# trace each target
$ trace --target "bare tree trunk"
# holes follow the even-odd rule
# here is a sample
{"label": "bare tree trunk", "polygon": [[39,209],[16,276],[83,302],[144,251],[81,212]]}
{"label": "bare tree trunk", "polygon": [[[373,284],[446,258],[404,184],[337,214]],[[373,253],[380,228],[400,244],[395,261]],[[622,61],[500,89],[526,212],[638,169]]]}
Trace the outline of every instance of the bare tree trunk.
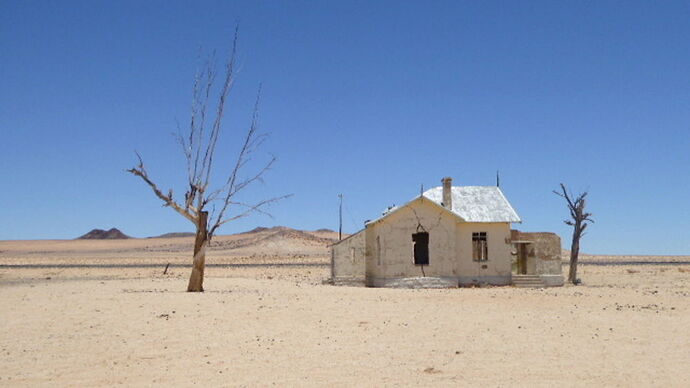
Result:
{"label": "bare tree trunk", "polygon": [[199,213],[199,218],[197,226],[197,231],[194,250],[193,266],[188,285],[187,292],[203,292],[203,283],[205,264],[205,257],[206,247],[208,243],[208,237],[207,224],[208,212],[204,211]]}
{"label": "bare tree trunk", "polygon": [[555,194],[561,196],[566,200],[570,214],[571,219],[565,219],[565,224],[573,227],[573,231],[571,247],[570,262],[568,281],[575,285],[579,284],[577,276],[577,267],[579,255],[579,250],[580,240],[584,232],[588,225],[587,221],[594,222],[591,218],[592,214],[585,212],[586,200],[587,192],[581,193],[577,197],[573,197],[568,191],[565,185],[560,183],[561,191],[554,191]]}
{"label": "bare tree trunk", "polygon": [[575,227],[573,233],[573,238],[571,246],[570,263],[568,281],[573,284],[577,284],[577,268],[579,253],[579,245],[580,235],[579,227]]}

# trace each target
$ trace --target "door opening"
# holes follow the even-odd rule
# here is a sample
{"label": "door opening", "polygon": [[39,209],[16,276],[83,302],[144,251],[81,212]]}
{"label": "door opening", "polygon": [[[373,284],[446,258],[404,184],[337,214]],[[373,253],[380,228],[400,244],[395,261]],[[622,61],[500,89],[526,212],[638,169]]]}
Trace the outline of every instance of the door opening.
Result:
{"label": "door opening", "polygon": [[516,247],[516,252],[517,256],[516,261],[516,274],[520,275],[524,275],[528,274],[527,262],[527,258],[528,246],[529,242],[518,242],[520,243],[515,243]]}
{"label": "door opening", "polygon": [[428,246],[429,242],[429,234],[426,232],[420,232],[412,234],[412,239],[414,243],[414,264],[423,266],[424,265],[429,265],[429,250]]}

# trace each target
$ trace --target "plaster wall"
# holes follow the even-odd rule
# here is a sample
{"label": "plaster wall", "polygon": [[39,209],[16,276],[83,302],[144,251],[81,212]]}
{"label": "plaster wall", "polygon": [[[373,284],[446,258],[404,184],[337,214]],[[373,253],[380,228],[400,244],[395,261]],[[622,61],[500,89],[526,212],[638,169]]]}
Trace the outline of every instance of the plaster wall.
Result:
{"label": "plaster wall", "polygon": [[[385,283],[384,279],[392,279],[423,276],[440,277],[457,277],[455,261],[455,240],[456,218],[445,210],[425,199],[420,199],[392,213],[382,220],[369,224],[366,229],[366,273],[367,285],[378,286]],[[429,265],[421,266],[414,264],[414,257],[412,235],[419,231],[425,231],[429,233]]]}
{"label": "plaster wall", "polygon": [[365,277],[365,229],[331,246],[331,278],[335,283],[354,282],[363,282]]}
{"label": "plaster wall", "polygon": [[[510,223],[470,223],[458,222],[456,230],[456,254],[457,258],[455,271],[459,276],[460,285],[477,284],[493,284],[500,285],[511,284],[511,245],[505,241],[511,238]],[[479,262],[473,260],[472,235],[476,232],[487,232],[488,260]]]}

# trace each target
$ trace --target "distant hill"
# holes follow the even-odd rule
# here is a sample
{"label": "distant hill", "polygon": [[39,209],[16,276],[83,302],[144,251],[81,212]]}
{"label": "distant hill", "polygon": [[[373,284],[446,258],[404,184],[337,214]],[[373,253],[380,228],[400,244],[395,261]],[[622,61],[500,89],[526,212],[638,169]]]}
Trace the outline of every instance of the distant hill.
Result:
{"label": "distant hill", "polygon": [[116,228],[112,228],[109,230],[94,229],[87,233],[77,238],[78,239],[129,239],[130,237],[126,235]]}
{"label": "distant hill", "polygon": [[238,234],[252,234],[264,232],[276,232],[290,230],[294,230],[290,228],[283,226],[275,226],[270,228],[266,227],[257,227],[249,231],[243,232]]}
{"label": "distant hill", "polygon": [[172,238],[191,237],[195,237],[197,233],[191,232],[172,232],[171,233],[167,233],[157,236],[153,236],[148,238]]}
{"label": "distant hill", "polygon": [[325,238],[314,234],[314,233],[327,231],[327,229],[322,229],[313,232],[294,229],[286,226],[276,226],[272,227],[257,227],[249,231],[236,234],[234,236],[255,235],[259,235],[255,237],[262,239],[280,239],[284,238],[291,239],[293,238],[319,241],[324,240],[330,240],[329,238]]}
{"label": "distant hill", "polygon": [[218,238],[212,242],[211,248],[217,250],[249,249],[263,252],[272,252],[276,251],[291,252],[302,249],[306,246],[318,246],[325,247],[331,244],[337,240],[337,233],[333,236],[329,236],[323,233],[298,230],[289,227],[281,226],[275,226],[273,227],[258,227],[246,232],[230,235],[218,236]]}
{"label": "distant hill", "polygon": [[[251,230],[244,232],[238,234],[253,234],[265,232],[280,232],[295,231],[299,231],[299,230],[284,226],[264,227],[259,226]],[[331,229],[326,228],[322,228],[314,231],[315,232],[322,232],[335,233],[335,231]],[[300,231],[301,232],[308,232],[306,231]]]}

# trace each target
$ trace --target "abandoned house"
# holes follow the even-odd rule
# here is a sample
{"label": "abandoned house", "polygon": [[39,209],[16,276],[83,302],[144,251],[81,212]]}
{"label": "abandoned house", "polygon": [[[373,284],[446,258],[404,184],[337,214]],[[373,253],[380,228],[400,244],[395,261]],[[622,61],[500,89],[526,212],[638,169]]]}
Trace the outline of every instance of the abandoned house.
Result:
{"label": "abandoned house", "polygon": [[560,238],[552,233],[526,233],[511,229],[511,224],[522,221],[498,186],[452,186],[452,178],[442,178],[442,185],[425,191],[405,205],[388,209],[380,218],[366,222],[364,229],[332,245],[331,273],[334,283],[362,283],[371,287],[449,287],[479,285],[512,285],[538,287],[563,285],[560,256]]}

